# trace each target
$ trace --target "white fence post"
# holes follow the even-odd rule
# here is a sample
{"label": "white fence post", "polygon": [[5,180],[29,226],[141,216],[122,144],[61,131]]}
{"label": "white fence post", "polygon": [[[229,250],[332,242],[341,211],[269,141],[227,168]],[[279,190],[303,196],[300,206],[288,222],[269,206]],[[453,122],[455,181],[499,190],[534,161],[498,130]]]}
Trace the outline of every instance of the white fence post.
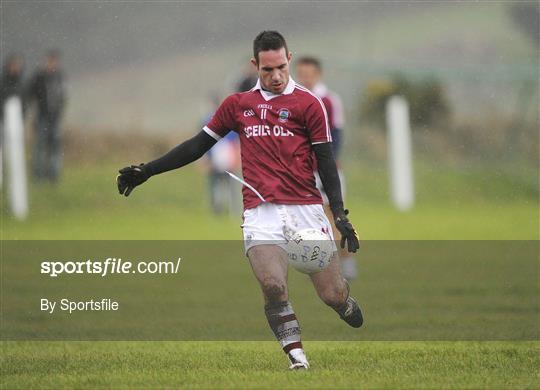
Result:
{"label": "white fence post", "polygon": [[409,110],[407,101],[402,96],[392,96],[388,101],[386,107],[386,117],[388,133],[388,149],[389,161],[390,187],[392,200],[397,209],[404,211],[411,209],[414,204],[414,189],[412,159],[411,132],[409,117]]}
{"label": "white fence post", "polygon": [[25,154],[23,117],[21,101],[19,97],[13,96],[8,99],[5,103],[4,110],[4,141],[3,146],[6,156],[6,170],[7,178],[6,183],[9,196],[9,202],[13,215],[18,219],[22,220],[26,218],[28,214],[28,207],[27,184]]}

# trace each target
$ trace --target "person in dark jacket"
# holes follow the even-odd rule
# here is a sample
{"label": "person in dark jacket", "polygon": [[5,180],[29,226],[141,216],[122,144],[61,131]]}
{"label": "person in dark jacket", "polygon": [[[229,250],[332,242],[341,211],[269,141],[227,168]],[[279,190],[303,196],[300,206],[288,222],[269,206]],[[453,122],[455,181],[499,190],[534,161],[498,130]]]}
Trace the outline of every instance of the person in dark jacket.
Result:
{"label": "person in dark jacket", "polygon": [[33,158],[33,173],[38,180],[48,180],[54,182],[58,179],[60,173],[62,160],[60,123],[64,109],[66,100],[64,86],[64,77],[60,65],[60,54],[58,50],[50,50],[46,56],[44,66],[36,71],[30,82],[27,93],[29,102],[35,101],[37,108],[37,112],[35,128],[35,140]]}
{"label": "person in dark jacket", "polygon": [[248,91],[254,87],[257,82],[258,78],[258,74],[257,73],[256,68],[249,64],[249,66],[245,69],[241,78],[238,82],[236,86],[236,92],[243,92]]}
{"label": "person in dark jacket", "polygon": [[4,64],[0,84],[0,118],[3,122],[4,109],[4,105],[7,99],[12,96],[17,96],[21,98],[23,97],[23,83],[22,79],[24,63],[22,56],[18,54],[10,54],[7,58]]}

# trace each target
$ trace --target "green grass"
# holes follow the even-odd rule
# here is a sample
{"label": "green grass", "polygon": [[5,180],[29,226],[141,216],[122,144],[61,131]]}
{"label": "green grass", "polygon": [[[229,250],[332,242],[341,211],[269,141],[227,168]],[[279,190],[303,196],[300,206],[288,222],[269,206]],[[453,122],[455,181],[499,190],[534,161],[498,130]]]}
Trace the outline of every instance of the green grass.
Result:
{"label": "green grass", "polygon": [[537,388],[540,384],[538,368],[540,364],[539,342],[512,343],[498,342],[407,342],[307,342],[306,346],[312,366],[309,372],[290,372],[286,370],[286,359],[273,342],[80,342],[64,343],[60,342],[20,343],[3,343],[2,366],[2,388],[181,388],[366,388]]}
{"label": "green grass", "polygon": [[[348,206],[365,242],[360,256],[360,279],[352,284],[352,293],[362,298],[367,322],[359,331],[347,327],[317,299],[309,282],[300,274],[290,273],[291,298],[301,321],[312,368],[309,372],[287,372],[286,361],[265,323],[259,290],[241,254],[232,259],[192,259],[188,256],[178,279],[137,279],[107,280],[67,279],[72,290],[82,297],[90,291],[120,296],[125,304],[142,298],[151,308],[135,313],[155,322],[139,323],[152,335],[161,325],[165,339],[208,340],[216,341],[140,342],[2,341],[1,368],[1,388],[227,388],[539,388],[539,316],[537,247],[530,243],[524,256],[516,256],[510,242],[468,246],[459,240],[538,240],[538,191],[536,175],[525,173],[519,176],[483,169],[436,168],[420,163],[416,166],[417,206],[407,214],[394,210],[388,199],[386,173],[383,168],[361,164],[348,166],[349,176]],[[205,178],[197,166],[153,178],[127,199],[117,196],[114,181],[115,169],[123,164],[107,162],[97,165],[71,165],[59,186],[31,184],[31,215],[25,223],[11,219],[3,201],[1,228],[2,239],[79,240],[142,240],[240,240],[240,216],[215,217],[208,211]],[[62,283],[45,281],[20,265],[17,272],[3,264],[3,315],[33,297],[42,286],[62,295]],[[85,321],[63,318],[64,324],[84,333],[96,329],[108,329],[113,340],[129,334],[129,316],[109,323],[107,317],[90,317]],[[3,335],[40,331],[54,335],[55,327],[39,318],[9,316],[3,316]],[[223,313],[235,313],[238,304],[245,309],[244,328],[235,326]],[[445,243],[436,242],[377,243],[371,240],[456,240]],[[229,328],[247,331],[251,337],[228,336]],[[21,320],[34,329],[17,325]],[[407,341],[370,341],[366,340],[411,340]],[[219,341],[232,339],[257,341]]]}
{"label": "green grass", "polygon": [[[64,180],[57,186],[32,184],[30,201],[31,215],[26,222],[15,221],[8,215],[5,198],[1,218],[1,234],[4,239],[241,239],[240,216],[216,217],[209,212],[205,174],[199,168],[191,166],[176,172],[158,176],[136,189],[128,199],[118,196],[114,184],[115,171],[122,163],[105,162],[98,165],[75,165],[66,170]],[[462,240],[539,239],[538,183],[534,172],[521,176],[485,169],[436,168],[420,163],[416,167],[417,204],[413,210],[404,213],[392,208],[388,193],[386,169],[357,163],[347,165],[348,179],[348,190],[346,205],[351,211],[351,218],[364,240],[417,240],[421,239],[444,240]]]}
{"label": "green grass", "polygon": [[[257,283],[243,254],[241,241],[56,241],[12,242],[3,244],[2,283],[2,336],[10,340],[256,340],[268,340],[272,337],[262,310],[263,302]],[[302,323],[304,340],[403,340],[540,340],[540,298],[538,248],[537,243],[518,241],[466,242],[444,241],[369,241],[364,244],[359,260],[360,278],[351,284],[351,292],[360,302],[367,320],[360,332],[347,326],[316,295],[308,277],[293,270],[289,271],[289,297]],[[131,262],[182,258],[179,274],[164,275],[60,275],[54,278],[39,273],[41,261],[103,260],[111,256]],[[80,312],[71,314],[57,310],[53,315],[39,311],[40,298],[58,301],[64,298],[79,300],[110,298],[120,303],[119,312]]]}

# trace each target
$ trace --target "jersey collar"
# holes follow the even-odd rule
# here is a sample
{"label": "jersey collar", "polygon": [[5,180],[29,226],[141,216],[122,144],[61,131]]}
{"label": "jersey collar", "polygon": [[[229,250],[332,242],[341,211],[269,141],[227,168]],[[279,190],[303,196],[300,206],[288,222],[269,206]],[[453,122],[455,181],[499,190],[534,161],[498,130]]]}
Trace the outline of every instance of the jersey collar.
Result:
{"label": "jersey collar", "polygon": [[289,81],[285,89],[284,90],[281,94],[275,94],[271,92],[267,91],[263,89],[262,88],[260,81],[260,79],[258,79],[256,84],[252,89],[251,91],[255,91],[260,90],[260,92],[263,97],[266,101],[268,101],[276,97],[283,95],[288,95],[292,93],[293,93],[294,89],[295,89],[296,85],[295,81],[289,75]]}

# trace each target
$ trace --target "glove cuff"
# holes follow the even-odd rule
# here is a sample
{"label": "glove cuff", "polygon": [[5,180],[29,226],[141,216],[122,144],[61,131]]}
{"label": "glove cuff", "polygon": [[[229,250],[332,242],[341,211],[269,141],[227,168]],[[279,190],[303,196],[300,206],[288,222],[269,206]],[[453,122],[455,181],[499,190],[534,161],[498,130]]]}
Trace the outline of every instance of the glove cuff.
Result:
{"label": "glove cuff", "polygon": [[340,202],[334,202],[330,204],[330,208],[334,217],[334,219],[337,219],[339,217],[346,215],[344,208],[343,202],[339,201]]}
{"label": "glove cuff", "polygon": [[146,177],[148,180],[152,175],[153,177],[153,172],[151,164],[141,164],[139,167]]}

